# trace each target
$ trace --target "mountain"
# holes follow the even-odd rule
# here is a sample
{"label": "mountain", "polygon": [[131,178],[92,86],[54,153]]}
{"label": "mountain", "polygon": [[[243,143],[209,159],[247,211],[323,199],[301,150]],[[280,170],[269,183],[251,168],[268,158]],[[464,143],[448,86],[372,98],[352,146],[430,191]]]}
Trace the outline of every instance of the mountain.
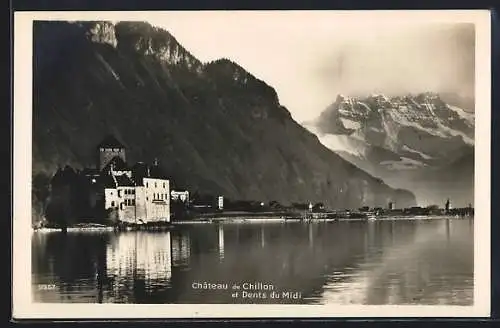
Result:
{"label": "mountain", "polygon": [[357,166],[382,179],[390,185],[399,188],[409,189],[414,192],[420,204],[444,204],[447,198],[452,198],[455,204],[465,206],[474,202],[473,182],[474,178],[474,114],[445,102],[439,94],[433,93],[419,93],[421,94],[390,97],[378,94],[370,95],[366,97],[350,97],[338,95],[336,99],[315,121],[303,125],[317,135],[323,144]]}
{"label": "mountain", "polygon": [[292,119],[287,109],[280,105],[275,90],[230,60],[222,59],[203,64],[190,53],[168,32],[140,22],[36,22],[34,28],[33,176],[39,181],[47,181],[39,176],[51,176],[58,168],[67,165],[77,168],[95,165],[95,147],[105,135],[112,134],[126,146],[128,162],[151,161],[156,157],[172,178],[175,185],[191,190],[224,195],[232,199],[275,200],[283,203],[300,202],[322,202],[334,208],[355,208],[359,206],[385,206],[390,201],[398,201],[401,206],[415,205],[415,196],[407,191],[394,189],[348,162],[321,144],[317,137]]}
{"label": "mountain", "polygon": [[454,106],[458,107],[466,111],[466,112],[473,113],[475,112],[475,101],[474,97],[468,97],[460,95],[456,93],[450,92],[440,92],[439,95],[442,100],[448,104]]}

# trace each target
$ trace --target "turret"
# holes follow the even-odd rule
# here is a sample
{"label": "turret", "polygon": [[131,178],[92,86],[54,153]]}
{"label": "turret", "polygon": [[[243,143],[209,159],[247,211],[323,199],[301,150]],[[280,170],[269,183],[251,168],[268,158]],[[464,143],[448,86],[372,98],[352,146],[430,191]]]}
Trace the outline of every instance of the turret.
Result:
{"label": "turret", "polygon": [[120,157],[126,163],[125,148],[122,143],[117,140],[113,135],[109,135],[97,146],[98,154],[98,158],[97,169],[101,170],[115,157]]}

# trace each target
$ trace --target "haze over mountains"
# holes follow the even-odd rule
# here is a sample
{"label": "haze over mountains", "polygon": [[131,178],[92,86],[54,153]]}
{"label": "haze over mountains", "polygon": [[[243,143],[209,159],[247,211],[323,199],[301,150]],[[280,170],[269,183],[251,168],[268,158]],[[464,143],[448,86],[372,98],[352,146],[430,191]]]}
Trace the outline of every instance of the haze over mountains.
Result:
{"label": "haze over mountains", "polygon": [[446,102],[443,98],[462,104],[468,103],[450,94],[420,93],[421,94],[389,97],[381,94],[375,94],[360,98],[338,95],[334,102],[314,121],[304,124],[311,131],[317,134],[322,143],[339,154],[345,159],[375,176],[379,177],[392,186],[411,189],[416,195],[418,202],[423,205],[437,204],[442,205],[449,197],[455,206],[466,206],[474,203],[474,114]]}
{"label": "haze over mountains", "polygon": [[[353,165],[321,144],[317,137],[292,119],[289,111],[280,104],[274,89],[230,60],[222,59],[203,64],[191,54],[168,32],[140,22],[35,22],[34,29],[33,175],[49,177],[60,167],[68,164],[74,167],[93,166],[95,162],[95,147],[105,135],[112,133],[127,146],[127,157],[133,164],[137,161],[151,161],[156,157],[172,177],[174,186],[191,190],[224,195],[232,199],[275,200],[284,203],[309,201],[322,202],[333,208],[356,208],[360,206],[386,206],[390,200],[402,207],[415,205],[415,196],[407,191],[393,188]],[[35,195],[34,207],[41,203]]]}

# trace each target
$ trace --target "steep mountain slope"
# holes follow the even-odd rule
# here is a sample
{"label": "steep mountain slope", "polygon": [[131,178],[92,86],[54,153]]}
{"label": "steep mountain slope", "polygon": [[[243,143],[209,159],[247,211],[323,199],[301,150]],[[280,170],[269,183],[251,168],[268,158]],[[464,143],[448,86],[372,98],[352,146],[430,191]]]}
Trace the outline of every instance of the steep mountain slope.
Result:
{"label": "steep mountain slope", "polygon": [[112,133],[127,146],[127,159],[131,161],[150,161],[157,156],[162,165],[171,175],[176,185],[199,191],[221,194],[233,199],[276,200],[285,203],[300,201],[321,201],[330,206],[344,208],[366,205],[386,205],[389,200],[398,201],[401,206],[409,206],[415,203],[414,195],[404,190],[395,190],[349,163],[322,145],[314,135],[292,120],[289,112],[280,105],[275,91],[233,62],[223,59],[204,65],[182,47],[171,34],[144,23],[121,22],[115,25],[105,22],[70,23],[66,22],[36,22],[34,29],[35,45],[33,147],[33,175],[52,175],[59,166],[68,164],[75,167],[95,166],[95,147],[105,135]]}
{"label": "steep mountain slope", "polygon": [[376,176],[380,177],[390,185],[411,190],[415,193],[419,202],[423,204],[441,204],[449,197],[453,197],[456,203],[465,206],[469,203],[473,203],[474,155],[474,115],[443,101],[439,95],[431,93],[388,98],[383,95],[371,95],[365,98],[355,98],[339,95],[334,103],[322,113],[316,121],[305,125],[311,132],[318,135],[322,143],[359,167]]}

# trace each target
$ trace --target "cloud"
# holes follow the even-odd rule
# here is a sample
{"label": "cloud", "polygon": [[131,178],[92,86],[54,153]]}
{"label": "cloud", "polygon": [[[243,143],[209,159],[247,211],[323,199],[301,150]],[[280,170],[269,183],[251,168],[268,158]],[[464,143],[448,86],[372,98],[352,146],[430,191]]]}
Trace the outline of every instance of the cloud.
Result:
{"label": "cloud", "polygon": [[295,12],[249,12],[220,11],[216,12],[175,12],[165,13],[147,20],[152,24],[167,29],[195,56],[205,62],[224,57],[233,60],[257,77],[265,81],[276,89],[281,103],[288,108],[297,122],[314,118],[334,100],[337,93],[358,93],[383,92],[388,94],[427,91],[437,91],[454,92],[466,97],[474,95],[474,24],[457,24],[457,19],[450,15],[422,13],[418,14],[357,12],[343,13],[323,11]]}
{"label": "cloud", "polygon": [[367,35],[354,35],[339,41],[332,49],[328,55],[323,55],[315,69],[315,73],[318,78],[318,87],[335,92],[350,94],[364,94],[374,92],[393,94],[412,93],[426,91],[430,91],[454,93],[464,97],[474,97],[474,25],[458,24],[456,25],[446,25],[426,26],[404,30],[396,28],[392,31],[374,31]]}

